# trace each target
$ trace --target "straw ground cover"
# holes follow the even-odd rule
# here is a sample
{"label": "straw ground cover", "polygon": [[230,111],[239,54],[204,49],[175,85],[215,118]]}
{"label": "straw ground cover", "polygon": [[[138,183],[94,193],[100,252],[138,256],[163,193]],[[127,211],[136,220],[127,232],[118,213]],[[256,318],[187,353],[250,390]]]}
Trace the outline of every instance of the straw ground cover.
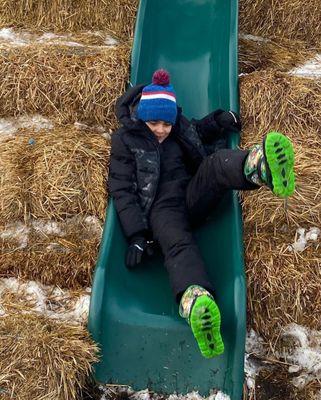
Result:
{"label": "straw ground cover", "polygon": [[85,329],[79,326],[72,326],[56,322],[50,319],[30,314],[13,315],[0,317],[0,346],[1,350],[0,365],[0,381],[1,399],[8,400],[14,398],[20,400],[38,400],[42,399],[69,400],[77,399],[80,391],[91,369],[91,363],[96,361],[97,347],[90,341],[89,336]]}
{"label": "straw ground cover", "polygon": [[295,0],[274,1],[268,0],[240,0],[240,32],[249,33],[265,37],[282,37],[293,40],[301,40],[306,42],[311,47],[316,47],[320,49],[321,37],[321,2],[318,0],[311,0],[307,1]]}
{"label": "straw ground cover", "polygon": [[102,124],[107,128],[114,129],[116,122],[114,115],[114,105],[117,98],[123,93],[128,76],[129,45],[121,45],[114,47],[105,47],[97,48],[62,46],[45,44],[13,47],[1,51],[0,64],[0,93],[0,117],[6,117],[38,113],[65,124],[81,121],[93,124]]}
{"label": "straw ground cover", "polygon": [[269,39],[262,38],[249,35],[240,35],[239,42],[239,69],[240,73],[250,73],[254,71],[272,69],[276,71],[288,71],[296,66],[302,64],[305,60],[313,58],[315,52],[306,49],[305,43],[297,40],[289,40],[277,38]]}
{"label": "straw ground cover", "polygon": [[276,198],[266,189],[261,189],[257,192],[243,194],[244,233],[248,286],[248,311],[249,325],[270,341],[272,348],[282,328],[291,321],[316,329],[321,329],[320,315],[321,311],[321,249],[320,242],[313,242],[301,253],[295,252],[288,247],[294,242],[297,227],[308,228],[321,225],[321,175],[320,156],[321,88],[320,81],[303,79],[279,73],[261,72],[243,76],[241,83],[241,107],[244,125],[242,141],[244,147],[248,147],[257,142],[261,142],[263,136],[267,131],[276,129],[285,132],[294,142],[296,154],[296,192],[286,205],[283,200]]}
{"label": "straw ground cover", "polygon": [[59,223],[52,221],[31,220],[24,224],[20,222],[9,225],[0,232],[0,277],[4,278],[11,277],[19,277],[23,279],[35,280],[47,285],[54,285],[64,288],[77,289],[90,286],[92,281],[92,275],[97,257],[101,234],[101,230],[97,229],[97,222],[91,222],[92,217],[81,218],[77,216],[67,221]]}
{"label": "straw ground cover", "polygon": [[104,219],[107,200],[107,182],[110,147],[109,142],[101,134],[81,131],[72,126],[57,127],[49,132],[43,131],[39,132],[24,130],[14,137],[1,144],[0,149],[1,158],[0,162],[1,170],[0,192],[1,196],[0,205],[0,220],[2,224],[21,219],[26,219],[31,215],[36,218],[59,219],[64,219],[78,214],[91,215]]}
{"label": "straw ground cover", "polygon": [[26,28],[40,28],[43,30],[52,30],[56,32],[67,31],[94,30],[109,30],[122,39],[127,40],[132,36],[137,8],[138,4],[138,0],[52,0],[22,0],[18,2],[11,0],[0,0],[0,26],[5,27],[14,25]]}

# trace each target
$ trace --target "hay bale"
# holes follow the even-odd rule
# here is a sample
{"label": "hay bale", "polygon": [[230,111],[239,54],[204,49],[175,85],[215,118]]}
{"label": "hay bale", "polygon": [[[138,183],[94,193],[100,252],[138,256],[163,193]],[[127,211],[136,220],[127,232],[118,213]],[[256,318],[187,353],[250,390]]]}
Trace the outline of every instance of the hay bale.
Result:
{"label": "hay bale", "polygon": [[[17,223],[6,226],[0,234],[0,278],[17,277],[26,280],[36,280],[46,285],[54,285],[64,288],[74,289],[85,288],[91,285],[93,271],[97,258],[99,245],[102,231],[97,229],[97,220],[93,222],[93,217],[81,217],[77,216],[65,222],[43,221],[29,221],[25,224]],[[39,230],[39,224],[44,227]]]}
{"label": "hay bale", "polygon": [[286,72],[304,62],[305,60],[313,57],[315,53],[307,50],[303,42],[297,41],[274,38],[274,40],[266,39],[249,35],[240,35],[239,42],[239,71],[242,73],[250,73],[259,70],[274,69],[274,71],[281,71]]}
{"label": "hay bale", "polygon": [[1,144],[0,149],[2,173],[0,183],[0,222],[4,223],[19,219],[27,218],[32,214],[35,218],[58,219],[65,219],[78,214],[85,215],[94,215],[104,220],[107,203],[107,182],[110,147],[109,142],[102,135],[88,130],[82,131],[73,126],[57,127],[49,131],[40,131],[22,130],[14,137]]}
{"label": "hay bale", "polygon": [[62,321],[65,321],[69,324],[79,324],[86,325],[88,320],[90,297],[90,288],[74,290],[68,290],[53,286],[46,286],[34,281],[24,281],[14,278],[0,278],[0,316],[25,313],[33,313],[38,314]]}
{"label": "hay bale", "polygon": [[110,151],[109,143],[101,135],[84,133],[70,127],[69,129],[59,128],[49,135],[45,134],[35,135],[35,143],[31,154],[33,166],[33,171],[28,179],[30,194],[30,212],[34,218],[63,219],[79,214],[94,215],[103,220],[105,216],[107,201],[107,188],[108,166]]}
{"label": "hay bale", "polygon": [[293,40],[298,40],[305,41],[311,47],[316,47],[320,49],[321,37],[321,2],[318,0],[309,0],[309,2],[303,2],[300,0],[286,0],[282,1],[260,0],[241,0],[239,8],[240,20],[240,31],[268,38],[272,38],[276,36]]}
{"label": "hay bale", "polygon": [[240,83],[241,103],[241,112],[244,128],[251,127],[261,136],[269,130],[273,129],[280,130],[287,134],[296,133],[299,139],[300,137],[304,139],[306,133],[312,131],[319,132],[321,124],[321,80],[316,80],[298,77],[278,72],[270,71],[260,71],[241,77]]}
{"label": "hay bale", "polygon": [[269,130],[276,129],[283,131],[294,141],[296,156],[296,192],[287,202],[274,196],[265,187],[256,192],[243,193],[244,236],[248,286],[248,324],[272,343],[276,340],[282,327],[287,324],[293,322],[316,329],[321,329],[320,315],[321,309],[321,283],[319,271],[321,264],[321,249],[320,242],[312,242],[302,253],[294,252],[291,248],[298,227],[310,228],[314,226],[321,227],[321,166],[319,161],[321,147],[319,130],[321,114],[320,109],[320,82],[269,72],[251,74],[243,78],[241,87],[242,110],[245,127],[242,138],[242,146],[249,147],[255,143],[260,143],[264,134]]}
{"label": "hay bale", "polygon": [[97,347],[92,343],[86,330],[79,326],[72,326],[55,322],[50,319],[34,315],[18,314],[0,317],[0,346],[1,350],[0,361],[0,383],[2,399],[36,400],[45,399],[66,400],[77,399],[79,392],[91,370],[91,363],[96,362]]}
{"label": "hay bale", "polygon": [[109,30],[124,40],[127,40],[132,36],[138,4],[138,0],[79,0],[75,1],[71,0],[22,0],[18,2],[11,0],[0,0],[0,27],[14,26],[18,26],[26,28],[40,28],[44,30],[52,30],[56,32],[69,31],[92,30]]}
{"label": "hay bale", "polygon": [[85,121],[90,124],[101,124],[110,129],[114,129],[116,125],[116,119],[114,115],[114,104],[117,98],[124,92],[128,74],[129,57],[130,49],[126,44],[115,47],[94,48],[47,45],[43,44],[12,48],[1,51],[0,66],[0,90],[2,94],[0,101],[0,117],[6,117],[39,113],[57,121],[62,124]]}
{"label": "hay bale", "polygon": [[26,153],[28,153],[28,142],[27,138],[16,137],[16,140],[10,140],[1,143],[0,148],[0,221],[7,221],[19,219],[24,219],[27,213],[27,198],[25,184],[25,179],[28,175],[30,171],[30,165],[26,159]]}

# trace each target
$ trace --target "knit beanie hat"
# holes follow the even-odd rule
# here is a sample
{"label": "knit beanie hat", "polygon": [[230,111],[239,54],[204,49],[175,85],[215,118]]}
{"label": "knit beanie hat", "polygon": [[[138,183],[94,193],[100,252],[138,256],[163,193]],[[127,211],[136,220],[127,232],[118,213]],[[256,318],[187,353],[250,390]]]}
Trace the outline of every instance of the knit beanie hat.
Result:
{"label": "knit beanie hat", "polygon": [[165,69],[160,69],[155,71],[152,78],[152,84],[148,85],[143,88],[142,95],[140,99],[137,111],[137,117],[145,122],[150,121],[164,121],[174,125],[176,120],[177,113],[176,96],[173,87],[170,83],[170,78],[168,73]]}

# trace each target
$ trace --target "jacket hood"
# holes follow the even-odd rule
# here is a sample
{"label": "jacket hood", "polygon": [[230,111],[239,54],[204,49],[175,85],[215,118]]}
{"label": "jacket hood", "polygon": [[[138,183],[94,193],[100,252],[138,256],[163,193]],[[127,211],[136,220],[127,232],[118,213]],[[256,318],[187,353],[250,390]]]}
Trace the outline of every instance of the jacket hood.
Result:
{"label": "jacket hood", "polygon": [[133,127],[133,126],[137,120],[135,117],[135,112],[139,102],[143,88],[147,85],[142,84],[130,88],[117,100],[116,105],[116,115],[119,121],[123,126],[128,127]]}

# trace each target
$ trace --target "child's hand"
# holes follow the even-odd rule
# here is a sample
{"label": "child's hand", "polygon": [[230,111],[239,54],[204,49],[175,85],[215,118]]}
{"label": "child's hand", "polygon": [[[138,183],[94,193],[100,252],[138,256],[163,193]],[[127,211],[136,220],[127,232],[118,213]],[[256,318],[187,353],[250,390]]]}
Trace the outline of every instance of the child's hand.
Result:
{"label": "child's hand", "polygon": [[224,111],[216,117],[216,120],[220,127],[226,130],[231,131],[238,132],[242,130],[241,122],[240,118],[238,114],[232,111]]}
{"label": "child's hand", "polygon": [[136,265],[140,264],[142,260],[143,254],[151,255],[151,249],[148,242],[145,237],[137,235],[130,240],[130,242],[126,255],[126,261],[125,263],[127,268],[131,269],[135,267]]}

